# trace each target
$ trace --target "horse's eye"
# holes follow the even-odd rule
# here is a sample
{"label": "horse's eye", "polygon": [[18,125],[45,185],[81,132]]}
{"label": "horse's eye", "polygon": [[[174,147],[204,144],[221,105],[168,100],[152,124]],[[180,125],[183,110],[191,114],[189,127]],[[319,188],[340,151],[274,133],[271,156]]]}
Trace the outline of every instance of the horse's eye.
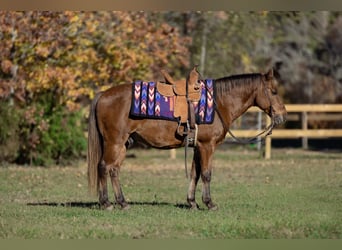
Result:
{"label": "horse's eye", "polygon": [[271,89],[272,96],[273,95],[277,95],[277,90],[275,89]]}

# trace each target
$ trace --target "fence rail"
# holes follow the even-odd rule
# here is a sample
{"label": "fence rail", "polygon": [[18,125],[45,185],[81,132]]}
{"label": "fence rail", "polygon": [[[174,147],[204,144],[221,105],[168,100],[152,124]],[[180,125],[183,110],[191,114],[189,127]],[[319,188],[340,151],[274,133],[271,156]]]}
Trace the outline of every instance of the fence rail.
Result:
{"label": "fence rail", "polygon": [[[270,160],[271,156],[271,138],[302,138],[302,144],[304,148],[308,148],[308,138],[327,138],[342,137],[342,129],[308,129],[308,120],[310,119],[314,120],[315,116],[311,114],[308,117],[308,113],[338,113],[342,113],[342,104],[287,104],[286,107],[288,113],[301,113],[301,119],[302,129],[279,129],[275,128],[272,133],[272,135],[268,136],[265,141],[265,158]],[[259,130],[232,130],[233,134],[238,137],[252,137],[261,131]],[[327,118],[327,120],[340,120],[341,116],[336,116],[336,114],[332,114],[331,118]],[[248,110],[248,112],[260,112],[259,108],[253,107]],[[266,116],[267,122],[267,126],[272,121]],[[323,120],[322,116],[319,116],[319,120]],[[326,114],[325,118],[329,116],[329,114]],[[229,138],[229,135],[226,136]]]}

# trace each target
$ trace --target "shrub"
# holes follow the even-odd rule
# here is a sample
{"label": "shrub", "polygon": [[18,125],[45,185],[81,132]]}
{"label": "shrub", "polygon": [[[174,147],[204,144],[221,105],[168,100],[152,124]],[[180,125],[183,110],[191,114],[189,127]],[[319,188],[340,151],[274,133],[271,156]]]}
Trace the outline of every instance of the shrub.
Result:
{"label": "shrub", "polygon": [[65,109],[67,108],[60,108],[53,113],[49,118],[48,126],[48,130],[42,134],[41,143],[38,145],[37,150],[40,153],[39,158],[44,164],[44,160],[52,159],[58,164],[68,163],[68,161],[82,156],[82,154],[86,148],[86,139],[84,135],[84,124],[82,121],[82,116],[81,112],[70,112]]}
{"label": "shrub", "polygon": [[45,165],[58,164],[65,164],[74,159],[82,155],[86,147],[86,139],[83,133],[85,124],[82,121],[82,116],[81,112],[70,112],[64,106],[59,106],[50,111],[46,107],[44,108],[37,105],[26,108],[20,124],[20,143],[19,156],[17,159],[17,163],[22,164]]}
{"label": "shrub", "polygon": [[0,162],[6,161],[7,162],[12,162],[16,159],[19,147],[19,134],[18,127],[20,114],[19,113],[20,111],[6,101],[4,100],[0,100],[0,118],[1,116],[0,123]]}

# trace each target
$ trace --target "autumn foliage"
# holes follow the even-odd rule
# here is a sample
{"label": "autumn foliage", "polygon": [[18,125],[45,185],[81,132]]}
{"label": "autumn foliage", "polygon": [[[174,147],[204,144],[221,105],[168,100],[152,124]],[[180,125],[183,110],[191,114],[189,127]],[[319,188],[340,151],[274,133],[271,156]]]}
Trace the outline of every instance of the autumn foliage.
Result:
{"label": "autumn foliage", "polygon": [[[46,148],[51,148],[56,141],[56,133],[62,132],[66,134],[65,142],[60,144],[73,145],[82,134],[75,133],[75,129],[82,130],[84,126],[70,123],[76,114],[80,113],[96,92],[117,84],[131,82],[135,79],[155,80],[160,77],[159,69],[166,67],[172,67],[176,74],[180,75],[181,69],[189,66],[189,57],[188,46],[191,41],[188,37],[180,35],[177,29],[163,22],[154,13],[136,12],[35,12],[11,12],[1,11],[0,16],[1,37],[0,48],[0,101],[10,105],[2,106],[12,110],[21,118],[13,121],[13,131],[1,129],[2,139],[11,138],[10,134],[18,134],[21,142],[13,150],[15,154],[15,159],[24,163],[33,162],[39,158],[38,164],[45,164],[44,157],[56,159],[68,156],[73,149],[65,147],[65,152],[57,152],[46,154]],[[63,123],[68,124],[63,131],[53,131],[53,127],[62,127]]]}

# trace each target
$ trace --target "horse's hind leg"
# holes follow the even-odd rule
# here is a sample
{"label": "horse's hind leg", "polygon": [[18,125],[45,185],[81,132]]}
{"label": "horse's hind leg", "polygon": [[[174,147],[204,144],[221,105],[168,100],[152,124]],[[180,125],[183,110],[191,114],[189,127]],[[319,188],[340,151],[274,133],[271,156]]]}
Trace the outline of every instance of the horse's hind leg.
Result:
{"label": "horse's hind leg", "polygon": [[126,148],[124,144],[122,145],[114,145],[110,148],[113,148],[106,153],[105,151],[105,161],[108,163],[107,168],[109,171],[110,176],[112,185],[114,191],[116,203],[120,205],[121,207],[125,209],[129,207],[127,202],[125,200],[121,187],[119,179],[119,174],[121,165],[125,157],[126,152]]}
{"label": "horse's hind leg", "polygon": [[113,208],[113,207],[109,200],[108,196],[107,181],[108,175],[108,171],[106,167],[105,162],[102,160],[99,165],[98,169],[99,177],[99,184],[98,182],[99,188],[99,202],[101,207],[108,210],[112,210]]}

